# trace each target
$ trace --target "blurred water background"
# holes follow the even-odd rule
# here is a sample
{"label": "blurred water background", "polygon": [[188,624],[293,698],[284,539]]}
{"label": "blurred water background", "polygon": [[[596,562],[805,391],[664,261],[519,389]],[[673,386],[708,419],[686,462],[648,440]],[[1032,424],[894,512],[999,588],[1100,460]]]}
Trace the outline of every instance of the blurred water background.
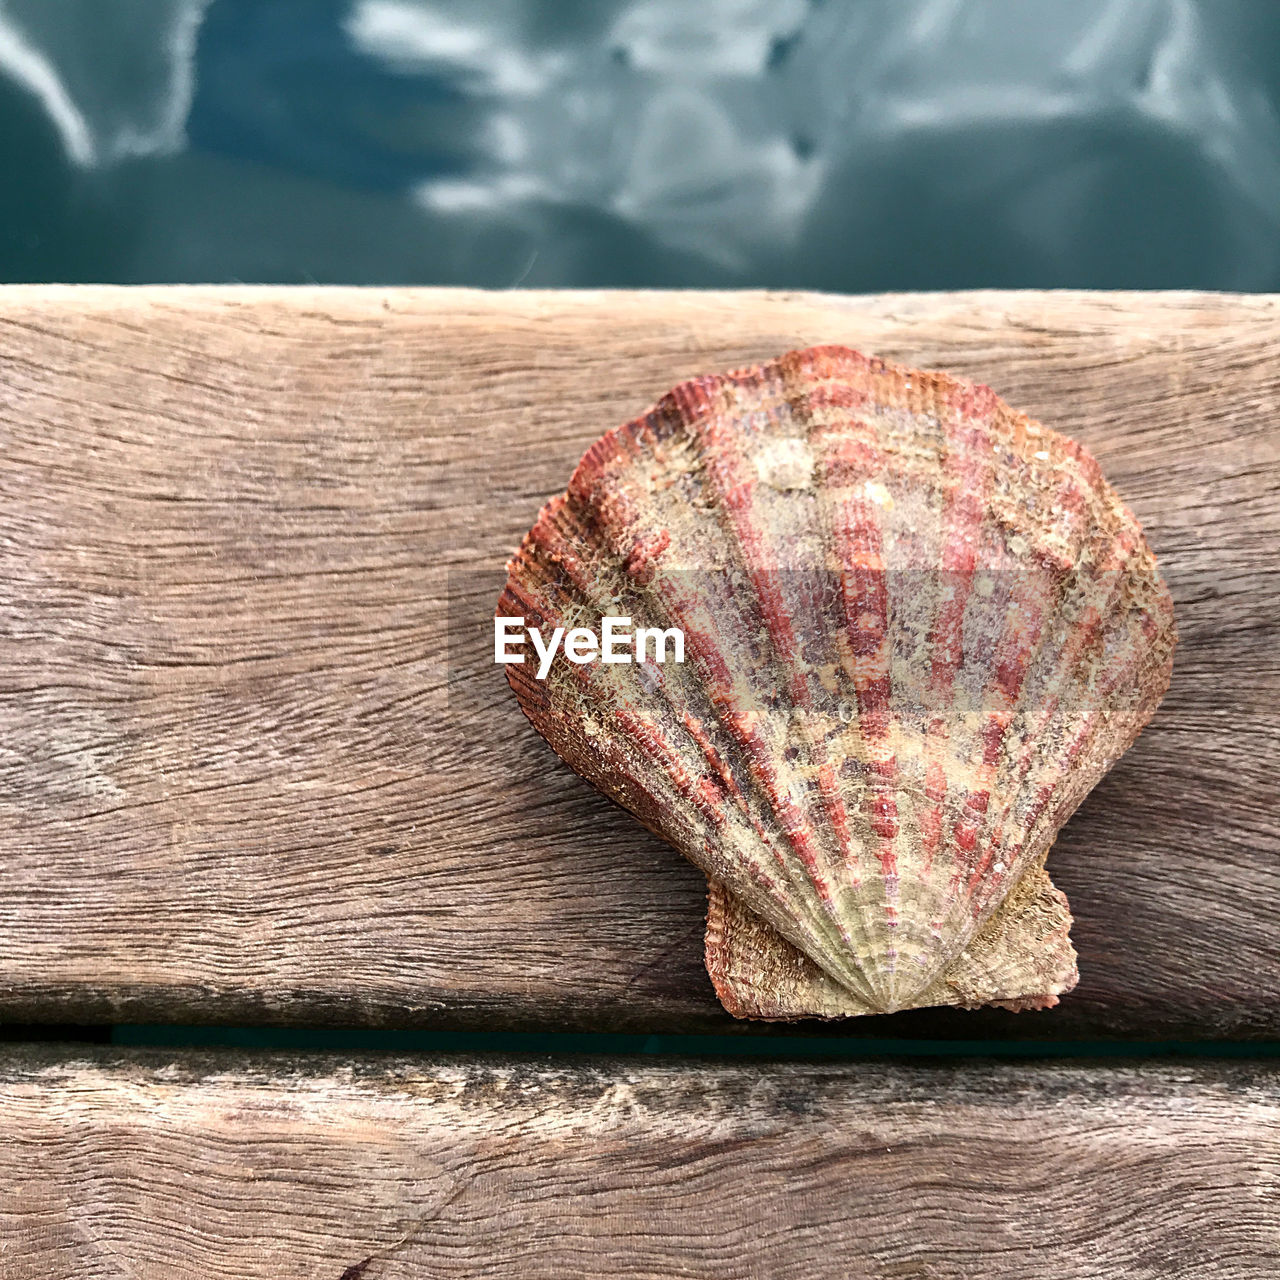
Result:
{"label": "blurred water background", "polygon": [[1271,0],[301,0],[0,0],[0,281],[462,283],[489,286],[774,286],[850,291],[987,286],[1280,288],[1280,4]]}

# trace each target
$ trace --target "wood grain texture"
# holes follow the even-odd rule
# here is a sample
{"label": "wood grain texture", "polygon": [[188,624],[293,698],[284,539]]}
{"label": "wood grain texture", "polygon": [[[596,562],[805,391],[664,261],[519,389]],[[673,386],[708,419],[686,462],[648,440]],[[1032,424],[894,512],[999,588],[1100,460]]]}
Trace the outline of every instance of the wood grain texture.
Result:
{"label": "wood grain texture", "polygon": [[1273,1277],[1280,1262],[1280,1096],[1275,1070],[1234,1065],[1107,1067],[1036,1064],[670,1064],[644,1059],[537,1063],[501,1059],[361,1062],[150,1058],[40,1061],[14,1055],[0,1061],[0,1268],[7,1280],[397,1280],[401,1278],[614,1276],[628,1280],[802,1276],[809,1280],[1037,1280]]}
{"label": "wood grain texture", "polygon": [[12,1019],[205,1020],[681,1030],[736,1026],[718,1008],[701,965],[702,877],[563,767],[527,726],[492,659],[490,616],[508,554],[591,440],[685,377],[828,341],[989,382],[1012,403],[1086,443],[1143,523],[1176,598],[1181,641],[1171,692],[1152,726],[1065,828],[1049,864],[1074,908],[1082,984],[1055,1012],[1039,1014],[920,1012],[842,1025],[870,1034],[1280,1036],[1280,824],[1274,779],[1280,764],[1280,583],[1280,299],[1205,295],[969,294],[844,298],[807,295],[227,289],[35,289],[0,290],[0,1016]]}

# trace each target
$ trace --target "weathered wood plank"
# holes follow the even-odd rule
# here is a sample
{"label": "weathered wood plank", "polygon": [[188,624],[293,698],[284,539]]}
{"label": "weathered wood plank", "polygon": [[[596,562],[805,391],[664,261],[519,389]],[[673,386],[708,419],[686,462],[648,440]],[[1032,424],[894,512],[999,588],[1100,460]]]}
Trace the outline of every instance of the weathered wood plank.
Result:
{"label": "weathered wood plank", "polygon": [[561,766],[527,727],[491,658],[489,620],[505,557],[592,438],[692,373],[736,366],[814,341],[835,341],[989,381],[1012,402],[1086,442],[1147,527],[1176,597],[1182,642],[1171,692],[1155,723],[1064,831],[1050,865],[1076,910],[1082,986],[1052,1014],[916,1014],[846,1024],[875,1034],[1280,1035],[1280,824],[1274,779],[1279,765],[1280,299],[1199,295],[974,294],[861,298],[743,294],[573,294],[422,291],[13,288],[0,293],[0,1015],[10,1018],[152,1019],[697,1029],[725,1025],[701,968],[701,876]]}
{"label": "weathered wood plank", "polygon": [[1275,1069],[1234,1065],[1103,1067],[1026,1064],[698,1065],[635,1059],[546,1065],[515,1060],[392,1060],[377,1063],[187,1060],[28,1060],[8,1054],[0,1065],[0,1268],[7,1280],[132,1280],[450,1277],[790,1277],[889,1280],[1048,1280],[1274,1276],[1280,1260],[1280,1095]]}

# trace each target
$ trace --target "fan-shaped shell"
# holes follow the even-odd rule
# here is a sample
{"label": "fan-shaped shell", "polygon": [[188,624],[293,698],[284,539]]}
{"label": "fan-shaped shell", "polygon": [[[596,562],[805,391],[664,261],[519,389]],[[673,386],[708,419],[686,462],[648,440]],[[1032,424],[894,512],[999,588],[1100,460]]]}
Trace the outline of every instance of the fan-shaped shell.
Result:
{"label": "fan-shaped shell", "polygon": [[498,611],[542,628],[598,625],[606,614],[684,632],[685,662],[576,665],[559,656],[543,681],[529,662],[506,669],[527,716],[563,759],[684,853],[709,876],[708,967],[727,1008],[753,1017],[836,1016],[942,1003],[1047,1006],[1076,981],[1066,902],[1042,870],[1056,831],[1147,722],[1168,685],[1174,641],[1172,605],[1138,525],[1083,447],[1012,410],[987,388],[887,364],[840,347],[817,347],[746,371],[691,380],[588,449],[564,493],[546,505],[513,560]]}

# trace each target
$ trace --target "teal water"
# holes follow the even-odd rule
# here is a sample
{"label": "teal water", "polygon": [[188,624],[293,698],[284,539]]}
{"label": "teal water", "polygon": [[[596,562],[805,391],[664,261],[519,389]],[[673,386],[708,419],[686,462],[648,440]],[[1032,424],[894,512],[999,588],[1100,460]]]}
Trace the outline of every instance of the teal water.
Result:
{"label": "teal water", "polygon": [[[467,284],[491,287],[775,287],[857,291],[978,287],[1280,289],[1280,5],[1268,0],[498,0],[0,0],[0,281]],[[485,1048],[846,1055],[907,1051],[907,1042],[858,1039],[482,1035],[248,1029],[8,1027],[0,1038],[46,1034],[117,1042],[371,1049]],[[914,1052],[1023,1052],[1014,1045],[920,1042]],[[1116,1052],[1119,1046],[1042,1044],[1025,1053]],[[1274,1053],[1276,1045],[1204,1045],[1196,1051]],[[1130,1052],[1190,1052],[1195,1045],[1131,1045]]]}
{"label": "teal water", "polygon": [[462,283],[489,286],[778,286],[852,291],[980,286],[1187,287],[1263,290],[1280,286],[1280,6],[1266,0],[472,0],[0,0],[0,280]]}

